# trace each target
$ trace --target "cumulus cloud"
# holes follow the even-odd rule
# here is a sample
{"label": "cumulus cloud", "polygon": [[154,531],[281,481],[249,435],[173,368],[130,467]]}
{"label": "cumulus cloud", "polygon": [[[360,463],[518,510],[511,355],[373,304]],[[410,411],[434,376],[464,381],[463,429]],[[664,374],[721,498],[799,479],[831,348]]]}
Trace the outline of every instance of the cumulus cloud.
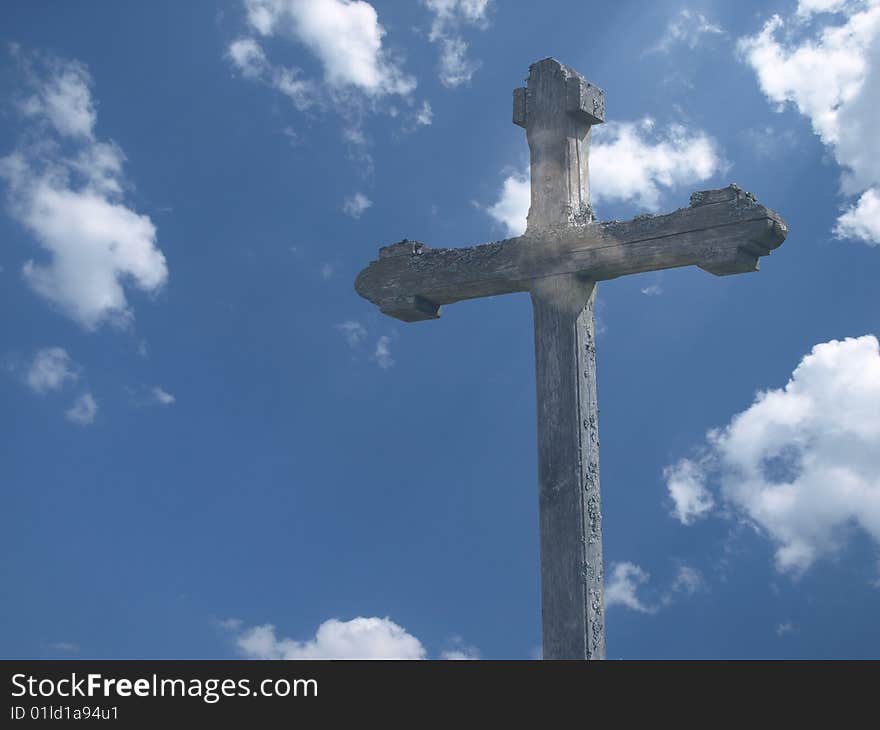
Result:
{"label": "cumulus cloud", "polygon": [[[712,177],[725,166],[715,141],[703,131],[690,129],[680,124],[671,124],[662,132],[656,131],[653,120],[646,118],[638,122],[611,122],[594,128],[589,161],[592,199],[594,204],[618,202],[631,203],[643,210],[656,211],[660,205],[661,194],[687,184],[702,182]],[[509,174],[505,179],[497,201],[486,209],[490,216],[503,225],[509,236],[521,235],[525,230],[530,198],[529,172]]]}
{"label": "cumulus cloud", "polygon": [[[311,660],[378,659],[419,660],[427,658],[427,651],[419,640],[389,618],[358,617],[348,621],[330,619],[321,624],[313,637],[303,641],[278,637],[274,625],[268,624],[246,628],[240,619],[228,619],[215,622],[218,626],[233,633],[237,650],[246,658],[255,659]],[[441,652],[439,658],[446,660],[471,660],[480,658],[480,650],[465,643],[460,637],[452,637],[449,647]]]}
{"label": "cumulus cloud", "polygon": [[277,37],[294,41],[307,49],[320,63],[323,73],[321,81],[304,78],[301,69],[273,63],[267,56],[258,39],[252,35],[239,38],[232,42],[227,50],[227,56],[233,65],[244,77],[264,82],[286,95],[301,109],[330,100],[349,99],[353,92],[375,99],[394,94],[405,96],[415,88],[417,82],[402,67],[383,44],[386,31],[379,22],[377,12],[371,4],[362,0],[245,0],[244,4],[248,26],[252,33],[261,38]]}
{"label": "cumulus cloud", "polygon": [[[688,475],[701,487],[713,483],[729,514],[750,524],[774,543],[776,569],[798,576],[820,559],[838,554],[854,531],[861,531],[880,547],[880,394],[880,346],[875,335],[819,343],[801,361],[784,387],[760,392],[751,406],[733,417],[727,426],[709,431],[704,455]],[[681,473],[684,460],[667,472],[667,479]],[[683,513],[695,518],[709,513],[707,509]]]}
{"label": "cumulus cloud", "polygon": [[347,215],[355,219],[359,219],[364,212],[372,206],[372,201],[362,193],[358,192],[346,198],[343,204],[343,212]]}
{"label": "cumulus cloud", "polygon": [[781,112],[789,103],[810,120],[814,131],[829,148],[842,168],[841,193],[847,196],[861,196],[839,219],[834,233],[840,237],[856,238],[870,244],[880,244],[880,207],[877,202],[880,191],[880,139],[876,133],[876,111],[880,104],[880,0],[853,0],[846,2],[831,0],[800,1],[794,16],[787,19],[774,14],[757,34],[739,39],[738,48],[745,62],[753,69],[764,94]]}
{"label": "cumulus cloud", "polygon": [[26,383],[35,393],[42,394],[62,388],[67,381],[76,381],[78,377],[77,368],[64,348],[57,347],[40,349],[36,354],[25,376]]}
{"label": "cumulus cloud", "polygon": [[506,234],[510,237],[519,236],[526,230],[527,216],[530,204],[530,180],[528,172],[521,174],[515,173],[506,177],[502,184],[502,188],[498,199],[493,205],[487,208],[488,214],[505,228]]}
{"label": "cumulus cloud", "polygon": [[37,59],[26,64],[25,73],[29,94],[18,106],[30,123],[29,133],[10,154],[0,160],[0,177],[7,183],[7,211],[31,234],[46,255],[38,261],[28,260],[22,274],[33,290],[88,331],[108,321],[125,326],[134,315],[125,295],[127,285],[152,294],[165,284],[168,273],[165,258],[157,246],[156,228],[148,216],[139,214],[124,203],[124,191],[128,185],[122,173],[124,154],[116,143],[100,141],[95,134],[96,115],[92,92],[92,80],[84,65],[71,61]]}
{"label": "cumulus cloud", "polygon": [[850,238],[859,239],[874,245],[880,243],[880,188],[872,188],[865,191],[860,197],[855,205],[851,206],[839,217],[834,234],[841,238]]}
{"label": "cumulus cloud", "polygon": [[653,119],[645,118],[638,122],[608,123],[595,128],[590,156],[591,193],[595,205],[604,202],[626,202],[635,204],[640,208],[655,212],[659,207],[661,192],[674,189],[683,185],[706,181],[721,170],[724,164],[715,141],[702,130],[691,130],[680,124],[670,124],[658,133]]}
{"label": "cumulus cloud", "polygon": [[269,624],[248,628],[240,632],[235,639],[238,650],[247,658],[296,660],[315,659],[404,659],[411,660],[424,659],[427,655],[425,649],[419,640],[389,618],[358,617],[348,621],[330,619],[321,624],[313,638],[303,641],[277,637],[275,627]]}
{"label": "cumulus cloud", "polygon": [[668,491],[674,505],[672,514],[684,525],[688,525],[709,513],[715,505],[714,500],[705,485],[705,475],[704,464],[688,459],[682,459],[674,465],[667,467],[664,472]]}
{"label": "cumulus cloud", "polygon": [[433,17],[428,39],[440,47],[439,77],[442,84],[450,88],[469,83],[473,76],[480,66],[480,61],[468,58],[468,46],[462,35],[463,28],[469,26],[483,30],[489,26],[488,14],[491,4],[490,0],[423,0],[424,4],[431,13]]}
{"label": "cumulus cloud", "polygon": [[91,392],[86,392],[77,399],[65,415],[68,420],[79,425],[84,426],[92,424],[96,417],[98,409],[98,405]]}

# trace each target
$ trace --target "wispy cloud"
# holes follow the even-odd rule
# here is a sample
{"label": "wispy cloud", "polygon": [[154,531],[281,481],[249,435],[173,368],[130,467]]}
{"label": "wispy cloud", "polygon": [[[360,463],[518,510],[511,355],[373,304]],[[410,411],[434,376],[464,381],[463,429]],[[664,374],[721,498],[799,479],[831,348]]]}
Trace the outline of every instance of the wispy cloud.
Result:
{"label": "wispy cloud", "polygon": [[165,406],[170,405],[176,402],[175,396],[165,390],[160,386],[155,386],[151,388],[151,394],[155,402]]}
{"label": "wispy cloud", "polygon": [[[391,51],[385,42],[386,32],[373,5],[365,0],[243,0],[246,24],[245,32],[230,43],[226,51],[226,59],[243,78],[261,83],[286,96],[298,110],[335,111],[344,119],[351,156],[359,163],[364,174],[372,173],[372,159],[366,149],[367,139],[362,127],[365,116],[374,113],[390,113],[397,108],[379,100],[397,96],[412,105],[410,95],[416,87],[416,79],[405,71],[403,61]],[[298,66],[286,65],[270,58],[267,50],[288,41],[309,52],[321,67],[321,78],[310,77]],[[293,144],[301,141],[299,134],[290,135]]]}
{"label": "wispy cloud", "polygon": [[391,355],[390,346],[391,338],[388,336],[381,336],[377,341],[373,356],[378,365],[383,369],[388,369],[394,366],[395,362]]}
{"label": "wispy cloud", "polygon": [[65,416],[71,422],[81,426],[91,425],[95,420],[98,410],[98,405],[94,397],[89,391],[80,396],[66,412]]}
{"label": "wispy cloud", "polygon": [[357,192],[346,198],[343,204],[343,212],[347,215],[357,220],[373,205],[372,201],[365,195],[361,192]]}
{"label": "wispy cloud", "polygon": [[356,348],[367,336],[367,330],[362,324],[356,321],[351,320],[335,325],[336,329],[341,332],[350,348]]}
{"label": "wispy cloud", "polygon": [[662,36],[656,44],[645,51],[646,54],[657,53],[670,53],[675,47],[685,47],[692,51],[699,47],[709,38],[724,35],[724,30],[719,24],[712,22],[702,13],[688,9],[682,9],[676,16],[667,23]]}
{"label": "wispy cloud", "polygon": [[638,565],[626,561],[612,564],[610,574],[606,577],[605,590],[605,605],[606,609],[619,605],[641,613],[655,613],[659,608],[645,604],[638,595],[639,587],[648,582],[650,575]]}
{"label": "wispy cloud", "polygon": [[690,596],[705,588],[705,583],[699,571],[688,565],[680,565],[668,587],[662,590],[654,589],[653,594],[660,597],[651,602],[646,601],[640,594],[649,585],[651,575],[640,566],[631,562],[625,561],[611,564],[610,574],[606,577],[605,594],[605,609],[621,606],[640,613],[651,614],[658,612],[661,608],[671,606],[680,596]]}
{"label": "wispy cloud", "polygon": [[441,83],[450,88],[469,83],[473,76],[480,66],[480,61],[468,57],[468,45],[462,36],[463,28],[472,27],[483,30],[489,26],[489,12],[492,4],[490,0],[422,0],[433,17],[428,39],[440,47],[439,76]]}
{"label": "wispy cloud", "polygon": [[69,356],[65,349],[58,347],[40,349],[34,357],[26,374],[25,381],[30,389],[36,393],[42,394],[61,389],[68,381],[75,382],[79,377],[78,368]]}

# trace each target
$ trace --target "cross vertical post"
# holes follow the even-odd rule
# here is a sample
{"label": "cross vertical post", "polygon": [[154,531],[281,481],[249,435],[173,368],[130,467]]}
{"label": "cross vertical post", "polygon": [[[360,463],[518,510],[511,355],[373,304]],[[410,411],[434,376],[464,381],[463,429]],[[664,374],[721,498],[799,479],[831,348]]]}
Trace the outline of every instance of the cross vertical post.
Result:
{"label": "cross vertical post", "polygon": [[[605,655],[603,569],[594,314],[596,283],[583,276],[566,274],[535,280],[530,287],[534,316],[537,410],[543,654],[545,659],[602,659]],[[580,74],[550,58],[531,65],[526,89],[514,90],[514,123],[526,128],[530,152],[531,198],[527,232],[540,246],[541,232],[592,223],[588,163],[591,126],[604,120],[604,97],[602,91],[585,80]]]}

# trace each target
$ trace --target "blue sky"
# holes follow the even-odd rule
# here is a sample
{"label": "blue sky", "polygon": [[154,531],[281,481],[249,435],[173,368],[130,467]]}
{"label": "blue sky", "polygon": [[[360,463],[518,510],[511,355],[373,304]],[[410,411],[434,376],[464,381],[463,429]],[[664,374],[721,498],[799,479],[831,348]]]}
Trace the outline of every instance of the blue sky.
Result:
{"label": "blue sky", "polygon": [[608,123],[594,130],[591,179],[598,218],[623,218],[685,206],[691,192],[737,182],[787,219],[789,238],[753,275],[717,278],[692,268],[600,283],[598,361],[609,657],[876,657],[880,651],[880,361],[876,296],[880,235],[880,4],[876,1],[590,3],[429,0],[411,3],[334,0],[75,3],[30,1],[3,5],[0,134],[0,486],[0,653],[5,657],[181,658],[355,656],[530,658],[540,654],[534,371],[530,301],[518,294],[451,305],[439,321],[407,325],[384,317],[354,293],[353,279],[382,246],[408,236],[434,246],[466,246],[520,233],[528,204],[528,151],[523,131],[510,122],[512,93],[534,60],[553,55],[605,89]]}

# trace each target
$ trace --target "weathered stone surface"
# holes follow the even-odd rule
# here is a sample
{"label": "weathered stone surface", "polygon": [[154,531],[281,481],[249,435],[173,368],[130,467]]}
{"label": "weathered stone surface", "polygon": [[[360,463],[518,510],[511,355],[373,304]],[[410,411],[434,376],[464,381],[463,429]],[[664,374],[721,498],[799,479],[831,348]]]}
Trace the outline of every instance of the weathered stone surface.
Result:
{"label": "weathered stone surface", "polygon": [[594,222],[590,202],[588,159],[591,125],[604,121],[604,93],[575,71],[550,58],[531,65],[527,87],[513,90],[513,122],[526,129],[531,161],[531,205],[524,236],[466,248],[433,248],[409,239],[380,249],[379,258],[358,274],[355,290],[390,316],[409,322],[438,318],[442,305],[472,298],[527,291],[531,294],[534,314],[537,401],[543,645],[545,659],[600,659],[605,657],[602,538],[597,391],[593,309],[598,281],[636,273],[693,265],[720,276],[758,270],[758,258],[767,255],[784,241],[788,229],[779,215],[736,186],[693,193],[689,206],[666,215],[641,215],[630,221]]}
{"label": "weathered stone surface", "polygon": [[666,215],[642,216],[630,221],[561,226],[526,232],[524,236],[467,248],[430,248],[422,244],[398,244],[399,256],[382,255],[359,274],[355,286],[357,292],[387,312],[393,309],[388,303],[403,297],[418,297],[433,304],[436,316],[441,305],[467,299],[530,290],[535,282],[545,277],[573,273],[595,282],[631,274],[694,265],[718,275],[756,271],[758,258],[769,254],[784,241],[788,229],[777,213],[757,203],[752,195],[733,187],[697,192],[690,197],[701,202]]}
{"label": "weathered stone surface", "polygon": [[599,475],[599,451],[594,320],[595,284],[576,277],[562,276],[541,279],[531,291],[534,315],[537,402],[543,649],[544,659],[599,659],[605,656],[601,506]]}

